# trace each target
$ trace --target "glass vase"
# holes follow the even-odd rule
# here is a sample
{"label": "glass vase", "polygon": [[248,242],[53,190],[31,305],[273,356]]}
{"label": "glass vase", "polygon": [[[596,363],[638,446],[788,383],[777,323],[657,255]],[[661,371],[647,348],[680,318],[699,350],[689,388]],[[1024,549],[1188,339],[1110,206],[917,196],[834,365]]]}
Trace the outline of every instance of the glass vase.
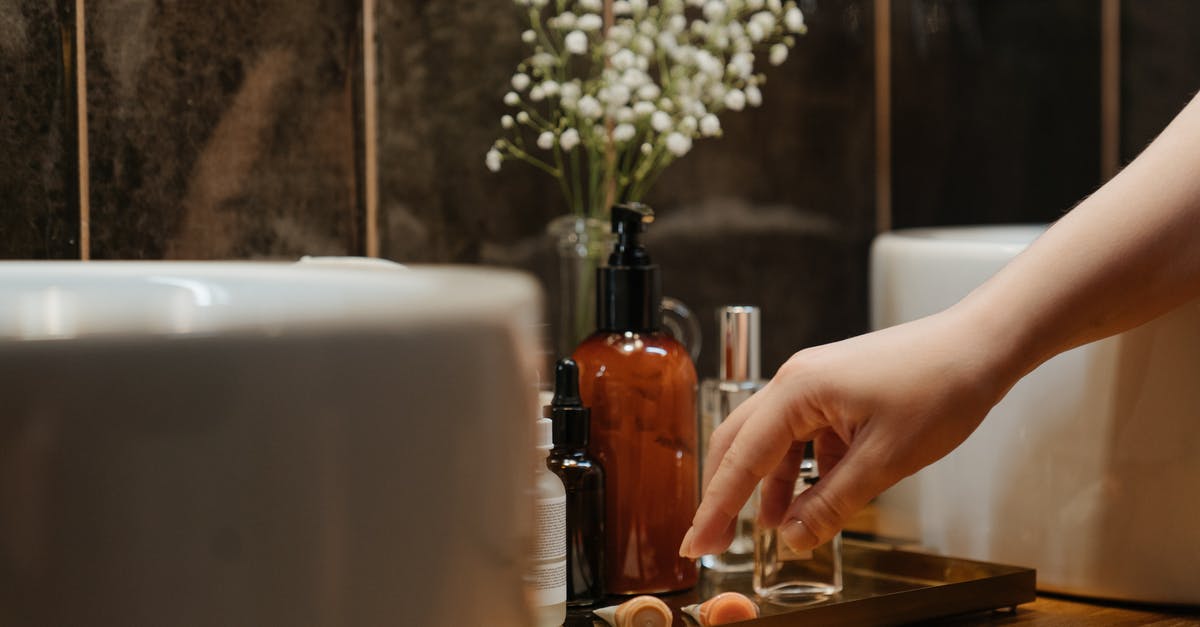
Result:
{"label": "glass vase", "polygon": [[596,270],[603,264],[612,247],[613,238],[609,221],[564,214],[550,222],[547,230],[554,243],[558,263],[557,288],[550,296],[557,308],[556,322],[554,333],[555,359],[570,356],[578,344],[595,330],[596,300]]}

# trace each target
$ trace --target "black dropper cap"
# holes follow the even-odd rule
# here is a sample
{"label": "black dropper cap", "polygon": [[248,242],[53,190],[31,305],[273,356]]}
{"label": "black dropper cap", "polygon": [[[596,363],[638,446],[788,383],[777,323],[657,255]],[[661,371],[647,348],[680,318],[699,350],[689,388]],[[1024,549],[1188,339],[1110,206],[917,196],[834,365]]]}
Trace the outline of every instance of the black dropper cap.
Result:
{"label": "black dropper cap", "polygon": [[556,363],[555,376],[555,393],[550,405],[543,408],[543,415],[552,420],[553,443],[556,448],[583,449],[587,445],[590,426],[590,409],[583,406],[579,393],[579,382],[578,368],[575,361],[563,358]]}
{"label": "black dropper cap", "polygon": [[648,206],[638,203],[629,203],[614,206],[611,211],[612,231],[617,238],[607,266],[597,269],[597,323],[599,330],[613,332],[649,332],[658,330],[660,324],[662,295],[660,269],[651,260],[641,241],[645,225],[653,221],[654,213]]}

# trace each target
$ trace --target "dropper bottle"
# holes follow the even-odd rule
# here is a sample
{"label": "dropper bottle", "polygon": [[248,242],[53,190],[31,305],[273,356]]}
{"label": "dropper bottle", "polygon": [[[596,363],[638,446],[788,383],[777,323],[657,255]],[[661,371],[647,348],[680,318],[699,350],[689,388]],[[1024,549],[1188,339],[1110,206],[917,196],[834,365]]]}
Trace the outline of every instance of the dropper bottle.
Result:
{"label": "dropper bottle", "polygon": [[590,410],[583,405],[579,396],[578,366],[571,358],[557,361],[555,375],[555,391],[552,403],[544,408],[544,415],[553,421],[553,447],[547,460],[548,468],[561,479],[566,492],[567,572],[567,605],[573,607],[591,606],[603,597],[604,549],[604,473],[601,465],[587,454],[590,426]]}

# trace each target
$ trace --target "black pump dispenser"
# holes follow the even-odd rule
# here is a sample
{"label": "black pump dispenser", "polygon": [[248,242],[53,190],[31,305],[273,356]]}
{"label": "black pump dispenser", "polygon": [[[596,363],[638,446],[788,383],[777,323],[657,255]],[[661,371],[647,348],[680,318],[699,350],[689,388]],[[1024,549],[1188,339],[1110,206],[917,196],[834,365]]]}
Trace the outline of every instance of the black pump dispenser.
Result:
{"label": "black pump dispenser", "polygon": [[660,269],[651,260],[641,241],[645,225],[653,221],[654,213],[648,206],[638,203],[628,203],[614,206],[611,211],[612,231],[616,236],[616,243],[606,266],[597,270],[597,323],[599,330],[611,332],[654,332],[660,327],[662,291]]}
{"label": "black pump dispenser", "polygon": [[556,448],[581,449],[587,447],[590,424],[590,409],[583,406],[579,393],[579,377],[577,363],[570,359],[561,359],[556,363],[555,376],[555,392],[551,404],[543,408],[543,415],[552,420],[553,443]]}

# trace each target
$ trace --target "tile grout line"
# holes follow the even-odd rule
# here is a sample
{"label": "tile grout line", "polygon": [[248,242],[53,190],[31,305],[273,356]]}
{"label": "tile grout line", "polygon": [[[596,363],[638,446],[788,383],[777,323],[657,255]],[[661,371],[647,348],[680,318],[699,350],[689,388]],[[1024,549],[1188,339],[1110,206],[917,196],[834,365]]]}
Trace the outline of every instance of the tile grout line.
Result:
{"label": "tile grout line", "polygon": [[86,261],[90,259],[90,181],[88,131],[87,84],[86,75],[85,0],[75,0],[75,72],[77,148],[80,236],[79,239],[80,259]]}
{"label": "tile grout line", "polygon": [[892,230],[892,172],[891,135],[891,0],[874,0],[875,22],[875,69],[875,171],[876,232],[880,233]]}
{"label": "tile grout line", "polygon": [[363,0],[362,8],[363,40],[363,61],[364,161],[365,240],[365,252],[367,257],[380,257],[380,251],[378,197],[378,111],[376,77],[376,57],[375,22],[376,0]]}
{"label": "tile grout line", "polygon": [[1101,0],[1101,83],[1100,87],[1101,131],[1101,182],[1107,181],[1117,173],[1120,167],[1120,50],[1121,4],[1120,0]]}

